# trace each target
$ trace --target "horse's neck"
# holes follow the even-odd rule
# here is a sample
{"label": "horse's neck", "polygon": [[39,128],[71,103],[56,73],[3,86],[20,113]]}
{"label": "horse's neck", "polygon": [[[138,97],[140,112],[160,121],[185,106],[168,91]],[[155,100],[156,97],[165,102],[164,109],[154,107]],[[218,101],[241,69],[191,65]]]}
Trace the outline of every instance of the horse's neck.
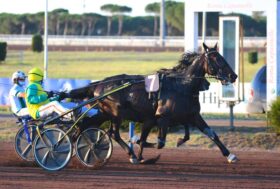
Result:
{"label": "horse's neck", "polygon": [[189,68],[190,69],[186,70],[186,75],[185,73],[186,79],[191,78],[190,84],[193,89],[193,92],[197,92],[200,91],[201,85],[203,84],[202,80],[203,82],[205,75],[204,64],[205,59],[204,55],[202,55],[198,57]]}
{"label": "horse's neck", "polygon": [[70,93],[69,93],[71,98],[76,99],[81,99],[88,98],[91,93],[92,90],[93,92],[93,87],[95,87],[94,85],[90,85],[88,86],[76,89],[70,91]]}
{"label": "horse's neck", "polygon": [[[184,75],[187,77],[197,78],[201,78],[205,76],[204,64],[205,59],[204,55],[202,55],[198,57],[189,67],[186,71],[186,73]],[[196,79],[194,79],[193,82],[196,82]]]}

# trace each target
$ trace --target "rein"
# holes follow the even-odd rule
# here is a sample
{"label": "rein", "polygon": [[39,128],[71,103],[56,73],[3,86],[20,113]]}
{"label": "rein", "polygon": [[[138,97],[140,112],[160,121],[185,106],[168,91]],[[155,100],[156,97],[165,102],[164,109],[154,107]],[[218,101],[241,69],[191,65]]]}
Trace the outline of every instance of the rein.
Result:
{"label": "rein", "polygon": [[187,79],[189,78],[190,79],[218,79],[221,77],[213,76],[207,76],[199,77],[199,76],[185,77],[181,76],[183,77],[176,76],[178,77],[174,77],[172,78],[177,78],[184,79],[182,78]]}
{"label": "rein", "polygon": [[[136,79],[124,79],[120,78],[118,79],[113,79],[105,81],[99,81],[91,83],[88,85],[95,86],[99,84],[103,84],[115,81],[128,80],[132,81]],[[172,78],[182,78],[189,79],[187,78],[192,79],[210,79],[210,78],[214,79],[218,79],[218,77],[212,76],[196,77],[184,77],[177,76]],[[4,83],[0,83],[0,85],[4,85],[12,87],[14,85]],[[42,90],[38,90],[38,91],[49,92],[49,91]],[[139,83],[142,82],[146,81],[144,80],[139,80]],[[144,77],[149,75],[143,75]]]}

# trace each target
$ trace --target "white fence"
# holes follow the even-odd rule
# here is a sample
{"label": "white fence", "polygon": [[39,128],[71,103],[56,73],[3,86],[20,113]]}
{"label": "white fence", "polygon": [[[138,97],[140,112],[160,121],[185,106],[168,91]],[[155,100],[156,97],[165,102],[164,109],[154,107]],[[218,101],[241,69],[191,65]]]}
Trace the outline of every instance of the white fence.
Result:
{"label": "white fence", "polygon": [[[48,44],[52,46],[56,46],[60,45],[65,46],[120,46],[143,47],[157,47],[161,45],[159,37],[147,36],[148,37],[142,36],[83,36],[59,36],[49,35],[48,38]],[[31,45],[32,35],[5,35],[1,34],[0,37],[0,41],[4,41],[11,45]],[[264,47],[266,41],[266,37],[245,37],[243,41],[245,48],[260,48]],[[184,47],[184,36],[180,37],[167,37],[165,40],[165,47]],[[208,45],[212,46],[218,41],[218,37],[207,37],[206,41]],[[203,43],[202,42],[201,38],[199,38],[199,44]]]}

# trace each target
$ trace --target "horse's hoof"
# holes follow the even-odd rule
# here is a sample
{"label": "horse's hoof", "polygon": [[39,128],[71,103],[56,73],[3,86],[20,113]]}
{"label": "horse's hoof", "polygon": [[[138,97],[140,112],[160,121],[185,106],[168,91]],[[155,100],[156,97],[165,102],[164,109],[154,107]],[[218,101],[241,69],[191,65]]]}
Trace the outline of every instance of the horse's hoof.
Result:
{"label": "horse's hoof", "polygon": [[135,164],[139,164],[139,160],[138,162],[137,158],[131,158],[129,159],[130,163]]}
{"label": "horse's hoof", "polygon": [[143,159],[139,162],[142,164],[154,164],[160,159],[160,155],[156,156],[155,158],[151,158],[146,160]]}
{"label": "horse's hoof", "polygon": [[178,147],[186,142],[186,140],[182,138],[178,138],[176,147]]}
{"label": "horse's hoof", "polygon": [[162,149],[165,145],[166,144],[161,142],[157,144],[157,149]]}
{"label": "horse's hoof", "polygon": [[229,164],[230,163],[236,163],[238,160],[237,156],[233,154],[229,154],[227,158]]}

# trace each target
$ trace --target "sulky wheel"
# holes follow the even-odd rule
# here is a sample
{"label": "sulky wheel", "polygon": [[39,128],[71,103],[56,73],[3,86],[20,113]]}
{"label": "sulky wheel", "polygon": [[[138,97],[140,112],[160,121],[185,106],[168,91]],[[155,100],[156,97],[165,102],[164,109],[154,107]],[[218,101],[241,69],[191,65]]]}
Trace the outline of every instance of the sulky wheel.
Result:
{"label": "sulky wheel", "polygon": [[15,150],[19,157],[26,161],[30,161],[30,162],[34,161],[34,157],[32,148],[33,144],[33,142],[37,134],[36,129],[36,125],[31,125],[25,128],[27,128],[26,131],[24,127],[22,127],[20,128],[15,137]]}
{"label": "sulky wheel", "polygon": [[64,134],[66,133],[60,129],[56,128],[50,128],[41,132],[41,137],[37,136],[34,142],[33,147],[34,156],[37,163],[43,168],[49,171],[55,171],[59,170],[63,168],[67,165],[71,158],[72,152],[72,145],[68,135]]}
{"label": "sulky wheel", "polygon": [[85,166],[93,168],[98,168],[104,165],[110,158],[112,153],[113,147],[112,142],[110,138],[105,132],[104,130],[96,128],[89,128],[82,132],[78,138],[76,144],[76,155],[78,158]]}

